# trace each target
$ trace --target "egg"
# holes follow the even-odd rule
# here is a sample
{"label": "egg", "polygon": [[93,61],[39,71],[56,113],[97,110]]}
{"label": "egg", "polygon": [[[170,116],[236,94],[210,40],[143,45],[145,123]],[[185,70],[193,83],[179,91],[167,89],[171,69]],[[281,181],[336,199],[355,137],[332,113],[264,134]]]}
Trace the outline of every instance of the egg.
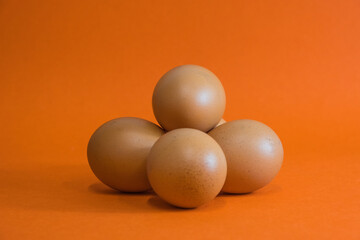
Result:
{"label": "egg", "polygon": [[183,65],[174,68],[167,72],[158,82],[154,90],[152,100],[153,112],[159,124],[168,131],[179,128],[192,128],[207,132],[218,124],[224,113],[226,100],[224,89],[218,78],[210,71],[203,67],[195,65]]}
{"label": "egg", "polygon": [[276,176],[280,169],[283,161],[283,147],[279,138],[271,128],[260,122],[252,120],[235,120],[223,124],[210,131],[209,135],[215,139],[224,151],[226,158],[228,167],[226,180],[222,190],[228,193],[247,193],[252,192],[265,186]]}
{"label": "egg", "polygon": [[126,117],[124,118],[118,118],[107,122],[98,128],[93,134],[90,139],[87,150],[88,161],[91,168],[96,177],[105,184],[115,189],[126,192],[141,192],[151,189],[146,173],[146,159],[153,145],[164,132],[160,127],[144,119]]}
{"label": "egg", "polygon": [[147,160],[147,172],[150,183],[154,191],[165,201],[175,206],[183,208],[194,208],[202,205],[210,201],[216,197],[222,188],[226,178],[226,170],[227,168],[225,156],[219,144],[205,133],[201,131],[193,129],[184,128],[174,130],[167,133],[160,137],[151,150]]}

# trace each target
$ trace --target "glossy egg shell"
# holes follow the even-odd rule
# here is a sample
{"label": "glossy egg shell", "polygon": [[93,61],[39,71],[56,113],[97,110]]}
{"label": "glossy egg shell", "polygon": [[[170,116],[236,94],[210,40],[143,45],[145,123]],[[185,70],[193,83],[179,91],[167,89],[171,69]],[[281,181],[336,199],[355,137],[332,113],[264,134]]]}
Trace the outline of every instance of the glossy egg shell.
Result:
{"label": "glossy egg shell", "polygon": [[265,186],[273,179],[280,170],[283,160],[283,147],[279,138],[271,128],[260,122],[252,120],[235,120],[223,124],[210,131],[209,135],[215,139],[223,149],[226,157],[228,168],[227,178],[223,188],[223,192],[234,193],[249,193]]}
{"label": "glossy egg shell", "polygon": [[207,132],[218,124],[224,113],[226,100],[224,89],[218,78],[210,71],[203,67],[195,65],[183,65],[174,68],[167,72],[158,82],[153,93],[152,103],[154,114],[159,124],[168,131],[179,128],[192,128]]}
{"label": "glossy egg shell", "polygon": [[162,136],[155,144],[151,150],[147,162],[147,171],[150,183],[153,189],[162,199],[175,206],[185,208],[194,208],[202,205],[210,201],[215,198],[222,188],[226,177],[226,162],[224,154],[222,150],[215,140],[199,130],[183,128],[171,131]]}
{"label": "glossy egg shell", "polygon": [[151,188],[146,175],[146,159],[150,150],[153,145],[164,132],[160,127],[146,120],[137,118],[118,118],[105,123],[96,130],[92,136],[88,144],[87,154],[89,164],[96,177],[105,184],[115,189],[126,192],[140,192],[145,191]]}

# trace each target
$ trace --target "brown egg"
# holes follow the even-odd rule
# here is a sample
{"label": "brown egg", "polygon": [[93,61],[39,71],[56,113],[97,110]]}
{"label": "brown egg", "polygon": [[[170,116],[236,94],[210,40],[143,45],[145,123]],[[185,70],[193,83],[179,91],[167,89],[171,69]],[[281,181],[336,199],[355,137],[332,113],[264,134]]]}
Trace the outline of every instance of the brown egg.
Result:
{"label": "brown egg", "polygon": [[115,119],[105,123],[96,130],[92,136],[88,144],[87,154],[89,164],[96,177],[105,184],[115,189],[126,192],[140,192],[145,191],[151,188],[146,175],[146,158],[152,146],[164,132],[160,127],[148,121],[137,118],[126,118]]}
{"label": "brown egg", "polygon": [[283,160],[283,147],[281,141],[273,130],[264,124],[253,120],[235,120],[223,124],[210,131],[209,135],[215,139],[222,148],[225,154],[228,168],[227,177],[223,189],[224,192],[233,193],[248,193],[256,190],[268,184],[276,175],[280,170]]}
{"label": "brown egg", "polygon": [[168,131],[179,128],[193,128],[206,132],[213,128],[220,121],[225,109],[225,93],[222,85],[218,78],[210,71],[202,67],[194,65],[183,65],[172,69],[165,74],[159,81],[154,89],[152,101],[154,115],[161,126]]}
{"label": "brown egg", "polygon": [[155,144],[151,150],[147,160],[147,171],[150,183],[154,191],[164,200],[173,205],[184,208],[195,208],[215,198],[222,188],[226,177],[226,162],[224,154],[221,148],[216,141],[203,132],[193,129],[184,128],[171,131],[162,136]]}

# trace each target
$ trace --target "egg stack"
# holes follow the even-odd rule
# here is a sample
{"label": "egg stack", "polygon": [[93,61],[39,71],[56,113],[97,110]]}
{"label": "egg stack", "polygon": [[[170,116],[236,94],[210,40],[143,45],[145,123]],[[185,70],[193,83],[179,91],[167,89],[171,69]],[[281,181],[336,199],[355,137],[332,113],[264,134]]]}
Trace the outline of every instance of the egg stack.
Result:
{"label": "egg stack", "polygon": [[205,68],[194,65],[185,65],[170,69],[158,82],[153,93],[152,103],[154,114],[160,126],[143,119],[126,117],[112,120],[99,127],[90,138],[87,151],[89,164],[96,177],[106,185],[123,192],[143,192],[152,189],[165,201],[175,206],[185,208],[194,208],[202,205],[212,200],[221,192],[236,194],[252,192],[266,185],[273,179],[280,169],[283,161],[283,148],[280,140],[274,131],[264,124],[253,120],[237,120],[226,122],[222,119],[225,108],[226,100],[224,88],[218,78],[210,71]]}

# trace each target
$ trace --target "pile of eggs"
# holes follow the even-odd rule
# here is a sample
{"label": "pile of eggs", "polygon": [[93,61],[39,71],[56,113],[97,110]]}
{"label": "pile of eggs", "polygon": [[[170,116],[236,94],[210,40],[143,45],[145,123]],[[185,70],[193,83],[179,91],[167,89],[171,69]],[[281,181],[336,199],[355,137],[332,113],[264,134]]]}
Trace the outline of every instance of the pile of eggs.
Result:
{"label": "pile of eggs", "polygon": [[154,89],[152,101],[154,114],[160,126],[143,119],[127,117],[115,119],[105,123],[96,130],[89,141],[87,152],[89,164],[96,177],[108,186],[123,192],[143,192],[152,189],[162,199],[175,206],[185,208],[194,208],[202,205],[212,200],[221,192],[236,194],[252,192],[266,185],[273,179],[280,169],[283,161],[283,148],[280,140],[274,131],[264,124],[253,120],[237,120],[226,122],[222,119],[225,108],[226,99],[223,87],[218,78],[210,71],[205,68],[194,65],[183,65],[170,70],[161,78]]}

